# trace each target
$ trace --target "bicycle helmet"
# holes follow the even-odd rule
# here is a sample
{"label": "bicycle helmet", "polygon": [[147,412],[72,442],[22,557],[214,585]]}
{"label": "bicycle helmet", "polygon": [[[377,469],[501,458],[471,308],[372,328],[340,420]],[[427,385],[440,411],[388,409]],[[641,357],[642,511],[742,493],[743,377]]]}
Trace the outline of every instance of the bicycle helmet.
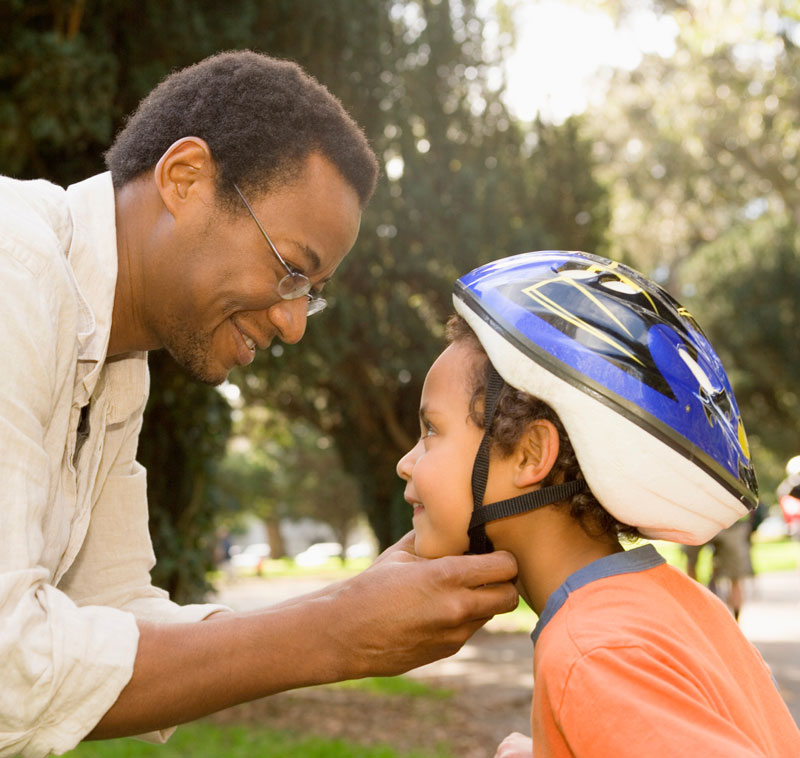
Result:
{"label": "bicycle helmet", "polygon": [[482,501],[488,469],[488,440],[485,436],[473,470],[473,519],[470,525],[470,552],[490,551],[483,524],[568,497],[586,486],[617,521],[636,527],[645,537],[700,545],[758,505],[757,484],[742,422],[730,383],[719,359],[693,317],[660,286],[623,264],[584,252],[544,251],[513,256],[479,267],[456,282],[453,298],[456,309],[477,335],[499,377],[490,379],[485,406],[487,431],[494,411],[494,401],[503,381],[548,403],[558,414],[574,448],[585,479],[532,493],[530,498],[483,506]]}

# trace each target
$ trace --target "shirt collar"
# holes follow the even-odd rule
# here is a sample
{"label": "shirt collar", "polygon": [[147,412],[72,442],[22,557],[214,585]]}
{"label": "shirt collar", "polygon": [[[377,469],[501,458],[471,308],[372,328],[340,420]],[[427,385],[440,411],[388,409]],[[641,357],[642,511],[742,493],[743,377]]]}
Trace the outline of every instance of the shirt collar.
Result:
{"label": "shirt collar", "polygon": [[640,547],[606,556],[590,563],[569,576],[560,587],[551,594],[531,636],[535,644],[544,628],[566,601],[571,593],[594,581],[616,575],[642,571],[663,564],[665,560],[650,543]]}
{"label": "shirt collar", "polygon": [[72,222],[72,237],[67,256],[76,281],[79,306],[78,347],[78,384],[82,383],[88,399],[92,392],[106,356],[110,333],[118,265],[115,214],[115,199],[110,173],[106,172],[67,187],[67,202]]}

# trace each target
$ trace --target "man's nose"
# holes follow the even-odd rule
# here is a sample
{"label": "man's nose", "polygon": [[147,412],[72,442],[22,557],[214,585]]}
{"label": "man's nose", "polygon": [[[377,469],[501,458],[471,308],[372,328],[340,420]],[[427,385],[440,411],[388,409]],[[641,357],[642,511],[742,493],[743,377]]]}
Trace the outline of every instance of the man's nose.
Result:
{"label": "man's nose", "polygon": [[277,330],[278,335],[283,342],[289,344],[297,343],[304,335],[307,322],[307,298],[304,296],[289,300],[280,300],[267,310],[268,317]]}

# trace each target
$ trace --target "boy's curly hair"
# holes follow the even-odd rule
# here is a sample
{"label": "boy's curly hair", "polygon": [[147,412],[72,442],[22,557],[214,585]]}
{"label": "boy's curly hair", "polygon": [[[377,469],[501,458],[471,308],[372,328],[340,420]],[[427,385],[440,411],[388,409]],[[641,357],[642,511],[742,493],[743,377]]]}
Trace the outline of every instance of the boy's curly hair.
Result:
{"label": "boy's curly hair", "polygon": [[338,99],[295,63],[246,50],[219,53],[167,76],[139,105],[104,156],[116,189],[150,171],[170,146],[181,137],[200,137],[208,143],[217,169],[216,187],[222,201],[231,208],[240,206],[233,184],[254,194],[262,194],[298,176],[310,152],[318,152],[330,161],[357,193],[363,209],[375,189],[378,162],[361,129],[347,113]]}
{"label": "boy's curly hair", "polygon": [[[546,402],[504,383],[499,395],[496,409],[489,434],[492,447],[504,457],[511,455],[531,420],[545,419],[553,423],[559,435],[559,453],[554,466],[542,482],[543,488],[559,482],[584,479],[578,460],[565,429],[556,412]],[[602,537],[635,539],[642,536],[636,528],[618,521],[603,506],[587,488],[569,499],[569,515],[580,523],[585,532],[594,538]],[[466,343],[483,359],[478,361],[471,382],[470,418],[479,428],[484,429],[483,403],[489,378],[491,364],[483,347],[472,329],[461,316],[454,315],[447,321],[446,334],[449,343]]]}

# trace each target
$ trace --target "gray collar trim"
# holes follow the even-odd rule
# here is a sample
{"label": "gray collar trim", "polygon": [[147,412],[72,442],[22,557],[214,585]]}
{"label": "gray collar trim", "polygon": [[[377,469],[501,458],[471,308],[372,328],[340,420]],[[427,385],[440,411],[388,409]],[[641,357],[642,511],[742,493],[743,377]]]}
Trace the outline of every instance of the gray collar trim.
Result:
{"label": "gray collar trim", "polygon": [[570,593],[594,581],[616,575],[643,571],[665,563],[665,559],[658,553],[652,545],[648,544],[643,546],[611,555],[597,560],[570,575],[560,587],[551,594],[531,636],[535,644],[544,628],[566,601]]}

